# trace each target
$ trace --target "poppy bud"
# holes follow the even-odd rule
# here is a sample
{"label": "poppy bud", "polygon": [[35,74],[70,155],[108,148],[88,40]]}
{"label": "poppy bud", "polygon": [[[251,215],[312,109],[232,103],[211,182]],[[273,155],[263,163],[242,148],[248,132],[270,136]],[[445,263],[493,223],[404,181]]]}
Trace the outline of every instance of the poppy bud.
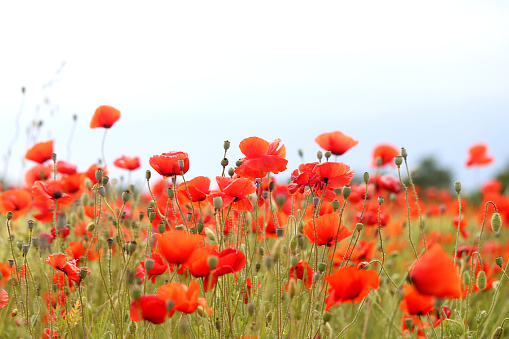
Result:
{"label": "poppy bud", "polygon": [[307,244],[305,240],[305,239],[304,235],[300,234],[297,237],[297,242],[300,248],[303,250],[306,248]]}
{"label": "poppy bud", "polygon": [[297,247],[297,236],[295,235],[291,238],[290,243],[290,249],[292,252],[296,252],[295,251]]}
{"label": "poppy bud", "polygon": [[364,172],[363,177],[364,182],[367,183],[369,182],[369,174],[368,172]]}
{"label": "poppy bud", "polygon": [[181,171],[182,169],[183,171],[184,167],[185,164],[183,159],[179,159],[178,162],[178,166]]}
{"label": "poppy bud", "polygon": [[342,191],[343,197],[346,199],[350,196],[351,192],[351,187],[349,186],[345,186]]}
{"label": "poppy bud", "polygon": [[412,331],[413,329],[413,319],[410,317],[408,317],[404,319],[405,325],[408,329]]}
{"label": "poppy bud", "polygon": [[97,182],[100,182],[103,176],[103,170],[101,168],[97,168],[95,172],[95,177]]}
{"label": "poppy bud", "polygon": [[88,270],[85,268],[81,268],[80,271],[80,280],[84,280],[88,274]]}
{"label": "poppy bud", "polygon": [[280,238],[284,236],[284,229],[282,228],[276,228],[276,235],[279,239]]}
{"label": "poppy bud", "polygon": [[394,161],[397,167],[399,168],[402,164],[403,160],[402,156],[395,156]]}
{"label": "poppy bud", "polygon": [[270,255],[268,255],[264,257],[264,263],[267,269],[270,270],[272,267],[274,263],[274,261]]}
{"label": "poppy bud", "polygon": [[156,215],[154,210],[152,209],[150,209],[148,215],[150,222],[152,222],[155,218]]}
{"label": "poppy bud", "polygon": [[32,237],[32,245],[36,248],[38,248],[40,244],[40,239],[38,237],[34,237],[33,239]]}
{"label": "poppy bud", "polygon": [[255,312],[255,306],[253,302],[248,302],[247,306],[247,310],[248,314],[252,316]]}
{"label": "poppy bud", "polygon": [[332,329],[330,323],[326,322],[322,327],[322,331],[325,338],[330,338],[332,335]]}
{"label": "poppy bud", "polygon": [[384,202],[384,197],[383,196],[379,196],[377,200],[380,205]]}
{"label": "poppy bud", "polygon": [[476,282],[477,286],[480,290],[484,290],[486,287],[487,283],[487,279],[486,275],[484,271],[480,271],[478,274]]}
{"label": "poppy bud", "polygon": [[290,299],[294,299],[293,298],[297,293],[297,288],[295,279],[292,278],[288,283],[288,289],[287,287],[288,294]]}
{"label": "poppy bud", "polygon": [[491,339],[499,339],[503,337],[504,329],[500,326],[496,328],[491,337]]}
{"label": "poppy bud", "polygon": [[266,323],[268,324],[272,321],[273,313],[271,310],[267,315],[266,318]]}
{"label": "poppy bud", "polygon": [[464,271],[462,276],[462,280],[464,285],[470,285],[470,272],[468,271]]}
{"label": "poppy bud", "polygon": [[491,219],[491,227],[494,232],[498,232],[500,230],[501,224],[501,217],[499,213],[498,212],[494,212]]}
{"label": "poppy bud", "polygon": [[363,228],[363,224],[361,223],[357,223],[356,226],[356,230],[360,232],[360,230],[361,232]]}
{"label": "poppy bud", "polygon": [[131,291],[131,297],[135,300],[137,300],[141,298],[142,293],[141,289],[137,288],[132,288]]}
{"label": "poppy bud", "polygon": [[258,273],[259,269],[260,271],[261,265],[260,263],[256,263],[255,268]]}
{"label": "poppy bud", "polygon": [[407,151],[403,146],[401,149],[401,155],[405,160],[407,157]]}
{"label": "poppy bud", "polygon": [[333,200],[332,203],[332,207],[335,212],[338,208],[339,208],[340,204],[338,200]]}
{"label": "poppy bud", "polygon": [[210,228],[205,228],[205,233],[208,241],[212,243],[217,243],[217,236],[215,232]]}
{"label": "poppy bud", "polygon": [[138,213],[140,214],[138,215],[139,217],[139,221],[141,222],[145,215],[145,214],[143,211]]}
{"label": "poppy bud", "polygon": [[126,203],[130,200],[131,194],[132,193],[128,190],[122,192],[122,200],[125,204]]}
{"label": "poppy bud", "polygon": [[448,327],[453,338],[457,338],[462,337],[465,331],[464,327],[463,326],[460,322],[450,319],[447,320]]}
{"label": "poppy bud", "polygon": [[24,256],[28,253],[30,246],[29,244],[23,244],[22,247],[22,251]]}
{"label": "poppy bud", "polygon": [[8,262],[9,266],[12,268],[14,264],[14,259],[9,259]]}
{"label": "poppy bud", "polygon": [[325,270],[327,265],[325,264],[327,263],[321,262],[318,265],[318,271],[320,272],[324,272]]}
{"label": "poppy bud", "polygon": [[320,162],[321,162],[322,156],[323,158],[323,153],[320,151],[317,152],[317,157]]}
{"label": "poppy bud", "polygon": [[[97,191],[100,196],[104,197],[105,195],[105,189],[102,185],[101,187],[98,187],[98,191]],[[56,192],[59,192],[61,197],[61,192],[57,191],[55,191],[54,194],[54,196]]]}
{"label": "poppy bud", "polygon": [[13,309],[12,313],[11,311],[11,316],[14,317],[16,317],[18,313],[18,310],[17,309]]}
{"label": "poppy bud", "polygon": [[313,283],[314,283],[318,282],[321,278],[322,273],[318,271],[315,271],[313,277]]}
{"label": "poppy bud", "polygon": [[86,231],[92,233],[95,229],[95,224],[94,222],[90,222],[87,226]]}
{"label": "poppy bud", "polygon": [[6,214],[7,220],[11,220],[13,217],[13,213],[12,211],[8,211]]}
{"label": "poppy bud", "polygon": [[217,267],[218,261],[218,256],[214,255],[212,255],[207,258],[207,263],[210,269],[213,270]]}
{"label": "poppy bud", "polygon": [[221,323],[219,319],[220,318],[216,318],[215,323],[216,324],[214,324],[217,330],[220,331],[222,327]]}
{"label": "poppy bud", "polygon": [[327,151],[324,153],[325,157],[327,160],[328,162],[328,160],[331,156],[332,155],[331,151],[327,150],[329,151]]}
{"label": "poppy bud", "polygon": [[136,242],[132,241],[134,242],[127,242],[125,246],[126,252],[129,254],[131,254],[135,252],[137,246]]}
{"label": "poppy bud", "polygon": [[502,257],[499,256],[495,258],[495,263],[501,268],[502,268],[503,262],[503,261]]}
{"label": "poppy bud", "polygon": [[145,173],[146,180],[149,180],[151,177],[151,172],[150,170],[146,170],[146,175]]}
{"label": "poppy bud", "polygon": [[361,262],[357,265],[358,270],[359,269],[360,270],[369,268],[369,262],[365,261],[363,261]]}
{"label": "poppy bud", "polygon": [[332,318],[332,313],[328,312],[325,312],[322,316],[322,321],[323,319],[324,323],[328,323]]}
{"label": "poppy bud", "polygon": [[105,186],[108,184],[109,178],[108,176],[104,175],[102,178],[102,185]]}
{"label": "poppy bud", "polygon": [[461,182],[455,182],[454,184],[454,188],[457,193],[459,194],[461,190],[462,186],[461,188]]}
{"label": "poppy bud", "polygon": [[147,272],[147,275],[149,271],[154,267],[155,263],[156,262],[152,259],[150,258],[146,258],[144,263],[145,265],[145,272]]}
{"label": "poppy bud", "polygon": [[213,200],[213,204],[215,209],[218,210],[222,208],[223,202],[222,198],[220,197],[214,197]]}
{"label": "poppy bud", "polygon": [[297,265],[299,261],[299,257],[297,256],[292,256],[290,260],[290,264],[292,268],[293,267]]}
{"label": "poppy bud", "polygon": [[166,231],[166,227],[164,222],[162,221],[161,221],[158,226],[158,230],[160,234],[164,233]]}
{"label": "poppy bud", "polygon": [[271,254],[274,262],[277,262],[281,253],[283,243],[283,239],[279,238],[274,244],[271,250]]}

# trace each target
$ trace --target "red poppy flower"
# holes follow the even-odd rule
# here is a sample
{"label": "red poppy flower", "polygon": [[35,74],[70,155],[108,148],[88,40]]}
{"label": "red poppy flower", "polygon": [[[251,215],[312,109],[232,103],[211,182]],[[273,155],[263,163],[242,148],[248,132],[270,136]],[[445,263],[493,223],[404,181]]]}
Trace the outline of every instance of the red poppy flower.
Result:
{"label": "red poppy flower", "polygon": [[[168,269],[168,265],[164,264],[161,257],[157,254],[152,254],[150,258],[154,260],[154,266],[148,272],[148,280],[152,280],[153,285],[155,282],[156,276],[164,274]],[[140,278],[144,278],[145,276],[145,263],[143,260],[138,267],[135,276]]]}
{"label": "red poppy flower", "polygon": [[59,332],[55,330],[52,330],[48,328],[45,328],[42,334],[42,339],[57,339],[61,338],[61,336]]}
{"label": "red poppy flower", "polygon": [[103,170],[103,176],[106,176],[108,173],[106,166],[97,166],[96,164],[92,164],[85,173],[85,176],[90,179],[93,184],[96,184],[97,182],[96,175],[95,177],[96,170],[100,168],[101,169]]}
{"label": "red poppy flower", "polygon": [[185,231],[177,230],[171,230],[163,233],[162,235],[158,234],[154,235],[158,242],[160,251],[167,261],[169,263],[180,264],[185,263],[202,240],[202,236],[197,234],[190,234]]}
{"label": "red poppy flower", "polygon": [[329,293],[326,299],[326,310],[330,309],[333,305],[339,305],[344,302],[354,303],[359,302],[369,294],[370,289],[378,289],[380,282],[378,273],[373,270],[368,269],[360,270],[355,266],[350,267],[343,267],[339,269],[333,274],[325,277],[325,279],[330,285]]}
{"label": "red poppy flower", "polygon": [[55,253],[50,255],[46,258],[46,262],[56,270],[64,272],[70,280],[78,284],[80,283],[81,279],[80,269],[85,268],[87,271],[87,275],[90,274],[90,268],[86,267],[81,267],[81,268],[77,267],[76,264],[77,260],[67,261],[66,255],[62,253]]}
{"label": "red poppy flower", "polygon": [[63,189],[58,182],[54,181],[50,181],[44,182],[40,181],[36,181],[32,188],[32,195],[35,201],[44,201],[51,200],[55,201],[58,200],[59,204],[66,204],[70,203],[74,200],[71,195],[63,192]]}
{"label": "red poppy flower", "polygon": [[72,175],[76,173],[77,172],[77,168],[76,165],[73,164],[63,160],[58,160],[56,164],[56,171],[59,173],[68,175]]}
{"label": "red poppy flower", "polygon": [[229,273],[233,273],[237,272],[241,270],[245,267],[246,263],[246,257],[244,253],[234,247],[230,247],[218,253],[218,262],[215,269],[211,271],[212,275],[207,275],[204,280],[204,288],[206,293],[214,286],[217,281],[219,277]]}
{"label": "red poppy flower", "polygon": [[25,177],[25,181],[27,186],[31,187],[34,183],[36,180],[44,181],[52,178],[53,169],[52,165],[48,164],[49,165],[38,165],[40,164],[36,165],[26,172]]}
{"label": "red poppy flower", "polygon": [[9,300],[9,297],[7,291],[0,287],[0,309],[4,307],[8,304]]}
{"label": "red poppy flower", "polygon": [[219,187],[220,191],[213,191],[207,198],[212,207],[213,205],[213,198],[217,197],[221,197],[223,201],[223,208],[229,208],[230,204],[232,210],[240,212],[246,212],[253,211],[253,206],[247,196],[256,192],[256,188],[252,181],[246,178],[235,178],[237,179],[216,176],[216,181]]}
{"label": "red poppy flower", "polygon": [[[100,254],[101,256],[103,251],[101,248],[98,253],[95,249],[95,244],[93,243],[90,247],[90,249],[88,249],[88,245],[83,243],[82,241],[75,242],[70,240],[69,245],[70,246],[66,249],[66,253],[70,255],[73,258],[79,261],[79,259],[87,254],[87,249],[88,253],[87,260],[92,261],[97,260]],[[52,233],[54,233],[54,228],[52,228]]]}
{"label": "red poppy flower", "polygon": [[380,166],[383,166],[393,161],[394,157],[400,154],[399,150],[395,147],[391,145],[387,144],[380,144],[374,149],[373,154],[373,165],[374,167],[378,166],[378,159],[382,159],[379,161],[381,161]]}
{"label": "red poppy flower", "polygon": [[344,226],[340,225],[339,215],[334,214],[326,214],[308,222],[304,225],[303,230],[304,235],[306,235],[310,242],[314,243],[318,246],[326,245],[328,247],[332,246],[336,243],[352,235],[353,231]]}
{"label": "red poppy flower", "polygon": [[203,176],[199,176],[195,178],[179,185],[177,189],[177,196],[178,202],[182,205],[187,205],[190,201],[195,202],[200,202],[206,200],[207,195],[210,193],[209,187],[210,185],[210,179]]}
{"label": "red poppy flower", "polygon": [[476,166],[482,166],[487,165],[493,162],[494,158],[487,155],[487,145],[482,143],[472,144],[468,151],[469,153],[469,157],[467,160],[466,165],[467,167]]}
{"label": "red poppy flower", "polygon": [[94,114],[90,123],[90,128],[111,128],[113,125],[121,116],[120,111],[110,106],[101,106],[96,109]]}
{"label": "red poppy flower", "polygon": [[46,161],[51,159],[52,158],[53,150],[53,140],[49,140],[51,141],[37,143],[28,150],[25,156],[26,159],[34,161],[40,163],[38,164],[42,164]]}
{"label": "red poppy flower", "polygon": [[119,158],[117,158],[114,162],[114,166],[118,167],[119,168],[130,170],[135,170],[139,168],[140,166],[140,161],[139,157],[135,156],[136,157],[131,157],[123,155]]}
{"label": "red poppy flower", "polygon": [[358,144],[358,141],[346,135],[339,131],[331,132],[320,134],[315,140],[322,149],[330,151],[333,155],[341,155],[354,146]]}
{"label": "red poppy flower", "polygon": [[32,198],[29,192],[19,189],[12,189],[0,193],[0,211],[4,216],[9,211],[13,212],[13,219],[15,220],[22,216],[26,214],[30,208],[32,204]]}
{"label": "red poppy flower", "polygon": [[136,322],[146,320],[150,322],[155,324],[159,324],[163,323],[166,319],[167,313],[166,302],[157,295],[143,295],[138,299],[132,300],[130,311],[130,316],[131,320]]}
{"label": "red poppy flower", "polygon": [[205,298],[198,298],[200,291],[199,283],[191,279],[189,287],[180,283],[168,283],[158,288],[157,295],[166,302],[171,301],[175,304],[169,311],[169,315],[170,317],[177,311],[188,314],[193,312],[200,306],[205,307],[210,315],[212,314],[212,310],[208,306]]}
{"label": "red poppy flower", "polygon": [[211,270],[208,264],[208,258],[213,255],[218,256],[219,253],[214,246],[206,245],[205,246],[197,248],[191,255],[185,264],[185,267],[188,268],[192,276],[197,278],[201,277],[205,277],[209,274]]}
{"label": "red poppy flower", "polygon": [[235,173],[240,176],[254,179],[262,177],[268,172],[276,174],[285,170],[288,162],[289,161],[285,159],[286,155],[285,145],[281,145],[279,148],[280,139],[277,139],[270,143],[258,137],[252,137],[242,140],[239,146],[241,151],[246,157],[241,160],[243,164],[235,169]]}
{"label": "red poppy flower", "polygon": [[86,174],[82,173],[75,173],[67,176],[63,176],[59,182],[61,185],[63,190],[67,193],[72,196],[74,200],[79,199],[82,195],[85,190],[84,179]]}
{"label": "red poppy flower", "polygon": [[[253,287],[253,285],[252,281],[248,278],[247,277],[246,282],[247,291],[243,288],[241,292],[241,293],[244,292],[244,303],[247,304],[248,304],[249,299],[251,296],[251,291]],[[254,289],[254,295],[256,295],[256,292],[257,290],[262,284],[258,282],[255,286]]]}
{"label": "red poppy flower", "polygon": [[461,287],[461,281],[453,261],[444,251],[440,245],[434,245],[422,255],[414,266],[410,273],[411,280],[414,286],[421,294],[430,295],[440,298],[460,298],[462,294]]}
{"label": "red poppy flower", "polygon": [[338,188],[343,187],[349,185],[354,175],[354,171],[349,172],[350,168],[349,166],[343,163],[329,162],[317,164],[312,171],[320,176],[320,180],[327,184],[327,188]]}
{"label": "red poppy flower", "polygon": [[[188,154],[184,152],[176,151],[172,151],[167,153],[163,153],[160,155],[156,155],[152,156],[149,160],[149,164],[161,175],[166,178],[178,175],[185,174],[189,169],[189,161]],[[179,164],[179,160],[184,160],[184,166],[182,170],[180,169]]]}
{"label": "red poppy flower", "polygon": [[300,260],[297,264],[296,266],[290,268],[289,277],[288,283],[287,283],[286,287],[288,287],[288,285],[291,279],[298,279],[303,281],[304,285],[307,289],[311,288],[314,270],[310,267],[310,264],[302,260]]}
{"label": "red poppy flower", "polygon": [[403,285],[405,295],[400,305],[402,312],[412,315],[425,315],[429,313],[433,309],[435,302],[434,296],[424,295],[420,294],[413,286],[409,285]]}

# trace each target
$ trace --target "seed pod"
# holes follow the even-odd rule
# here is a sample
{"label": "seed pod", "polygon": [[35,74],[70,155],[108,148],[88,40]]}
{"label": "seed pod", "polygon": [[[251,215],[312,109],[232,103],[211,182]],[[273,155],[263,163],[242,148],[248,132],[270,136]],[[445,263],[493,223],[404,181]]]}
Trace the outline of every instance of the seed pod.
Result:
{"label": "seed pod", "polygon": [[317,152],[317,157],[320,162],[323,156],[323,153],[320,151]]}
{"label": "seed pod", "polygon": [[122,200],[125,204],[126,203],[130,200],[131,194],[132,193],[128,190],[122,192]]}
{"label": "seed pod", "polygon": [[297,256],[292,256],[290,260],[290,264],[292,268],[293,267],[297,265],[299,261],[299,257]]}
{"label": "seed pod", "polygon": [[403,146],[401,149],[401,155],[405,160],[407,157],[407,151]]}
{"label": "seed pod", "polygon": [[461,182],[455,182],[454,184],[454,188],[457,193],[459,194],[461,190],[462,186],[461,187]]}
{"label": "seed pod", "polygon": [[367,183],[369,182],[369,178],[370,176],[368,172],[364,172],[363,177],[364,182]]}
{"label": "seed pod", "polygon": [[294,299],[293,298],[297,293],[297,288],[296,284],[295,279],[292,278],[288,283],[288,294],[290,299]]}
{"label": "seed pod", "polygon": [[335,212],[338,208],[339,208],[340,204],[338,200],[333,200],[332,203],[332,207]]}
{"label": "seed pod", "polygon": [[491,218],[491,227],[494,232],[499,232],[499,231],[501,227],[501,217],[499,213],[498,212],[494,212]]}
{"label": "seed pod", "polygon": [[358,231],[362,231],[363,227],[363,224],[361,223],[357,223],[356,226],[356,230]]}
{"label": "seed pod", "polygon": [[503,337],[504,329],[500,326],[496,328],[491,337],[491,339],[499,339]]}
{"label": "seed pod", "polygon": [[220,197],[214,197],[213,200],[213,204],[215,209],[218,210],[222,208],[223,202],[222,198]]}
{"label": "seed pod", "polygon": [[402,164],[403,160],[402,156],[395,156],[394,160],[397,167],[400,167]]}
{"label": "seed pod", "polygon": [[97,182],[100,182],[103,176],[103,170],[101,168],[97,168],[95,172],[95,177]]}
{"label": "seed pod", "polygon": [[13,217],[13,213],[12,211],[8,211],[6,214],[7,220],[11,220]]}
{"label": "seed pod", "polygon": [[503,262],[503,261],[502,257],[499,256],[495,258],[495,263],[501,268],[502,268]]}
{"label": "seed pod", "polygon": [[318,271],[320,272],[324,272],[327,266],[326,263],[322,262],[321,261],[318,265]]}
{"label": "seed pod", "polygon": [[268,255],[264,257],[264,263],[268,270],[270,270],[272,267],[274,263],[274,261],[270,255]]}
{"label": "seed pod", "polygon": [[228,166],[229,162],[227,158],[223,158],[221,161],[221,166],[224,167]]}
{"label": "seed pod", "polygon": [[327,151],[324,153],[325,157],[327,160],[328,162],[328,160],[331,156],[332,155],[331,151],[327,150],[329,151]]}
{"label": "seed pod", "polygon": [[328,312],[325,312],[322,317],[322,319],[325,323],[329,322],[332,318],[332,313]]}
{"label": "seed pod", "polygon": [[350,196],[351,192],[351,187],[349,186],[345,186],[342,191],[343,197],[346,199]]}
{"label": "seed pod", "polygon": [[476,283],[478,288],[481,290],[484,290],[486,287],[487,283],[487,279],[486,275],[484,271],[480,271],[477,277]]}
{"label": "seed pod", "polygon": [[214,255],[212,255],[207,258],[207,263],[210,269],[213,270],[215,269],[218,263],[218,256]]}

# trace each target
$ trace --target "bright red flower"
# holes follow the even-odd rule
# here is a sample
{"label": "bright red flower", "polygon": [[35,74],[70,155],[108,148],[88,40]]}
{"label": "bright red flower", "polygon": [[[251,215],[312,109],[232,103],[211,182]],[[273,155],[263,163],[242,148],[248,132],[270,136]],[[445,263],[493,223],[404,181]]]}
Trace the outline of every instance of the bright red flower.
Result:
{"label": "bright red flower", "polygon": [[154,234],[158,242],[160,251],[168,262],[168,263],[181,264],[185,263],[202,240],[202,236],[197,234],[190,234],[185,231],[176,230],[165,231],[162,235],[158,234]]}
{"label": "bright red flower", "polygon": [[77,166],[73,164],[63,160],[58,160],[56,164],[56,171],[59,173],[68,175],[72,175],[76,173],[77,171]]}
{"label": "bright red flower", "polygon": [[208,276],[211,270],[208,264],[208,258],[213,255],[218,256],[219,253],[214,246],[205,245],[205,246],[197,248],[191,255],[185,264],[192,276],[197,278],[204,277]]}
{"label": "bright red flower", "polygon": [[90,128],[111,128],[113,125],[121,116],[120,111],[110,106],[101,106],[96,109],[94,114],[90,123]]}
{"label": "bright red flower", "polygon": [[[104,250],[100,249],[98,254],[97,250],[93,247],[96,245],[93,243],[88,250],[88,245],[80,241],[76,242],[70,241],[69,246],[65,252],[71,256],[79,262],[80,257],[83,257],[88,252],[87,260],[92,261],[97,260],[100,254],[101,256],[103,251]],[[54,232],[54,228],[52,228],[52,236]]]}
{"label": "bright red flower", "polygon": [[26,159],[34,161],[40,163],[38,164],[42,164],[46,161],[52,159],[53,149],[53,140],[49,140],[51,141],[37,143],[28,150],[25,156]]}
{"label": "bright red flower", "polygon": [[118,167],[119,168],[130,170],[135,170],[139,168],[140,166],[140,161],[139,157],[135,156],[136,157],[131,157],[123,155],[119,158],[117,158],[114,162],[114,166]]}
{"label": "bright red flower", "polygon": [[247,196],[256,192],[256,188],[252,181],[246,178],[235,178],[237,179],[216,176],[216,181],[219,187],[220,191],[213,191],[207,198],[212,207],[213,205],[213,198],[217,197],[221,197],[223,201],[223,208],[229,208],[230,204],[232,210],[240,212],[246,212],[253,211],[253,206]]}
{"label": "bright red flower", "polygon": [[462,294],[461,285],[461,280],[452,259],[444,251],[440,245],[432,245],[419,259],[412,269],[409,275],[414,286],[421,294],[430,295],[440,298],[460,298]]}
{"label": "bright red flower", "polygon": [[314,270],[310,267],[310,264],[302,260],[300,260],[297,264],[296,266],[290,268],[288,283],[287,282],[287,287],[291,279],[298,279],[303,281],[304,285],[307,289],[311,288]]}
{"label": "bright red flower", "polygon": [[376,167],[378,166],[378,159],[381,159],[381,163],[380,166],[383,166],[393,161],[394,157],[400,154],[399,150],[395,147],[391,145],[387,144],[380,144],[374,149],[373,154],[373,166]]}
{"label": "bright red flower", "polygon": [[[155,282],[156,276],[164,274],[168,269],[168,265],[164,264],[161,257],[157,254],[152,254],[150,258],[154,260],[154,264],[153,268],[148,271],[148,280],[152,280],[153,285]],[[144,278],[145,276],[145,263],[143,260],[138,267],[136,273],[136,277]]]}
{"label": "bright red flower", "polygon": [[61,336],[59,332],[55,330],[52,330],[48,328],[45,328],[42,334],[42,339],[57,339],[61,338]]}
{"label": "bright red flower", "polygon": [[59,204],[66,204],[70,203],[74,200],[71,195],[63,192],[63,189],[58,182],[52,180],[47,182],[37,181],[35,182],[32,188],[32,195],[35,201],[44,201],[51,200],[56,201],[57,199]]}
{"label": "bright red flower", "polygon": [[326,310],[330,309],[333,305],[339,305],[344,302],[355,303],[359,302],[367,296],[371,289],[378,289],[380,282],[378,273],[373,270],[367,269],[360,270],[355,266],[350,267],[343,267],[339,269],[333,274],[325,277],[325,280],[330,284],[329,293],[326,299]]}
{"label": "bright red flower", "polygon": [[59,182],[61,185],[63,190],[68,194],[72,196],[75,201],[80,198],[85,190],[84,179],[86,174],[82,173],[75,173],[67,176],[63,176]]}
{"label": "bright red flower", "polygon": [[170,318],[176,311],[189,314],[194,312],[199,306],[205,307],[208,311],[208,315],[212,315],[212,311],[208,306],[205,298],[198,298],[200,291],[199,283],[191,279],[189,287],[180,283],[168,283],[158,288],[157,295],[166,302],[171,301],[175,304],[169,311]]}
{"label": "bright red flower", "polygon": [[7,291],[0,287],[0,309],[4,307],[8,304],[9,300],[9,297]]}
{"label": "bright red flower", "polygon": [[349,172],[350,168],[349,166],[343,163],[328,162],[318,164],[314,167],[313,172],[319,175],[320,179],[323,183],[327,184],[327,188],[338,188],[343,187],[349,185],[354,175],[354,171]]}
{"label": "bright red flower", "polygon": [[254,179],[265,176],[268,171],[276,174],[285,170],[288,162],[285,158],[286,154],[285,146],[283,144],[279,148],[280,139],[277,139],[270,143],[258,137],[252,137],[242,140],[239,146],[241,151],[246,156],[241,160],[243,164],[235,169],[235,173],[239,176]]}
{"label": "bright red flower", "polygon": [[177,189],[177,196],[178,202],[182,205],[187,205],[190,201],[195,202],[200,202],[206,200],[207,196],[210,192],[209,185],[210,187],[210,179],[201,175],[190,180],[185,183],[180,184]]}
{"label": "bright red flower", "polygon": [[494,158],[487,155],[487,145],[482,143],[472,144],[468,150],[469,154],[469,158],[467,160],[466,165],[467,167],[476,166],[482,166],[487,165],[493,162]]}
{"label": "bright red flower", "polygon": [[146,320],[150,322],[155,324],[159,324],[163,323],[166,319],[167,313],[166,302],[157,295],[143,295],[137,300],[133,300],[131,304],[130,312],[130,316],[131,320],[136,322]]}
{"label": "bright red flower", "polygon": [[435,303],[435,298],[432,296],[420,294],[412,285],[403,285],[405,295],[400,305],[402,312],[412,315],[425,315],[429,313],[433,308]]}
{"label": "bright red flower", "polygon": [[46,258],[46,262],[56,270],[64,272],[70,280],[78,284],[80,283],[81,279],[80,269],[85,268],[87,271],[87,275],[90,274],[90,268],[86,267],[81,267],[81,268],[77,267],[76,264],[77,260],[67,261],[66,255],[62,253],[55,253],[50,255]]}
{"label": "bright red flower", "polygon": [[219,277],[229,273],[233,273],[237,272],[241,270],[245,267],[246,263],[246,257],[244,253],[234,247],[230,247],[218,253],[218,262],[215,269],[211,271],[212,275],[207,275],[204,280],[204,284],[205,292],[207,292],[214,286],[217,281]]}
{"label": "bright red flower", "polygon": [[22,216],[26,214],[30,208],[32,204],[32,198],[29,192],[19,189],[12,189],[0,193],[0,211],[4,216],[9,211],[13,212],[13,219],[15,220]]}
{"label": "bright red flower", "polygon": [[[188,154],[184,152],[176,151],[172,151],[167,153],[163,153],[160,155],[156,155],[152,156],[149,160],[149,164],[161,175],[166,178],[178,175],[185,174],[189,169],[189,161]],[[184,160],[184,165],[182,171],[179,167],[179,160]]]}
{"label": "bright red flower", "polygon": [[332,246],[336,243],[352,235],[353,231],[344,226],[340,225],[339,215],[334,214],[326,214],[308,222],[304,225],[303,230],[304,235],[306,235],[310,242],[314,243],[318,246],[326,245],[328,247]]}
{"label": "bright red flower", "polygon": [[330,151],[333,155],[341,155],[360,142],[346,135],[339,131],[331,132],[320,134],[315,140],[322,149]]}

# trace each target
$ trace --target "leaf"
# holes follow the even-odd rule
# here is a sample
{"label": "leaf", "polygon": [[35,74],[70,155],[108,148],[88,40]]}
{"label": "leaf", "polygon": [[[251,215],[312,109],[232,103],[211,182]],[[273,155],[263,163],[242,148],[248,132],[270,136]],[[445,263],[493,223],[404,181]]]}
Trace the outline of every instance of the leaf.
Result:
{"label": "leaf", "polygon": [[7,291],[0,287],[0,308],[2,308],[8,304],[9,302],[9,297]]}

